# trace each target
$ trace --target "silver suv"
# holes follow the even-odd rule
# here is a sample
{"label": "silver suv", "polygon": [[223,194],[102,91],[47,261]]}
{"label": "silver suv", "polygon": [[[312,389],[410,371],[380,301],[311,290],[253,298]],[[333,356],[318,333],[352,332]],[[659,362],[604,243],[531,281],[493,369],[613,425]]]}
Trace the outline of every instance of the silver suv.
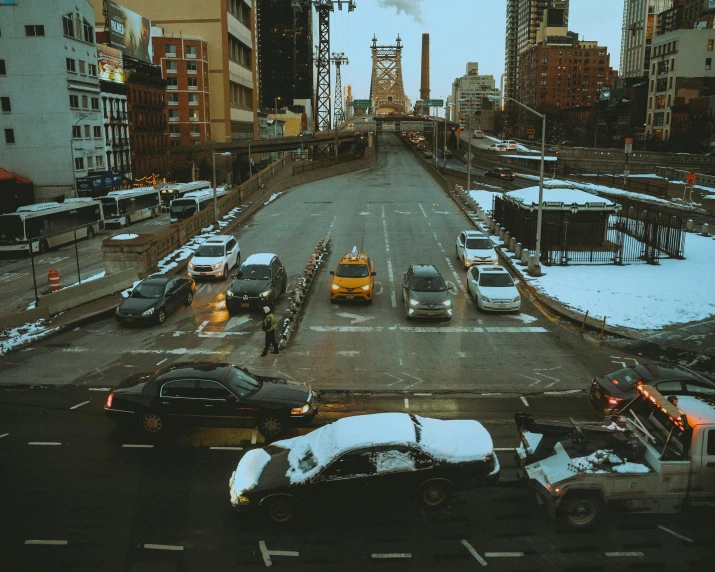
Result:
{"label": "silver suv", "polygon": [[407,319],[422,317],[435,317],[451,319],[452,315],[452,303],[449,290],[439,270],[433,265],[414,264],[403,274],[402,291],[406,315]]}

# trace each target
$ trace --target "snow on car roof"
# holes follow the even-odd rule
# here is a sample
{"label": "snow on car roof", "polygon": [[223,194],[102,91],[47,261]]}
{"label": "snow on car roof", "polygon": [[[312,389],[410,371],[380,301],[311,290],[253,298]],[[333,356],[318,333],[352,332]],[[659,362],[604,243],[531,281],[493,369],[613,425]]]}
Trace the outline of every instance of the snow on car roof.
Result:
{"label": "snow on car roof", "polygon": [[479,422],[471,420],[453,420],[445,421],[414,416],[419,424],[418,431],[410,415],[402,413],[382,413],[344,418],[322,427],[306,435],[276,442],[275,446],[282,447],[290,450],[288,457],[289,465],[287,475],[292,483],[301,483],[313,477],[343,452],[375,445],[418,445],[426,452],[439,460],[454,462],[477,461],[483,460],[493,453],[493,445],[491,437],[487,431]]}
{"label": "snow on car roof", "polygon": [[[613,201],[602,197],[599,197],[581,190],[564,188],[543,188],[543,202],[549,202],[562,203],[566,205],[576,204],[580,205],[601,203],[605,206],[610,206],[614,205]],[[525,188],[507,192],[504,196],[512,198],[527,205],[532,204],[538,204],[539,186]]]}
{"label": "snow on car roof", "polygon": [[244,262],[243,265],[268,265],[276,255],[272,253],[258,253],[250,255]]}
{"label": "snow on car roof", "polygon": [[236,469],[232,475],[229,483],[230,489],[231,501],[234,506],[238,504],[238,498],[242,493],[255,487],[263,470],[272,457],[263,449],[254,449],[247,452],[242,458]]}
{"label": "snow on car roof", "polygon": [[678,396],[677,408],[687,415],[688,425],[693,426],[705,424],[715,424],[715,406],[711,405],[706,401],[699,399],[694,396]]}

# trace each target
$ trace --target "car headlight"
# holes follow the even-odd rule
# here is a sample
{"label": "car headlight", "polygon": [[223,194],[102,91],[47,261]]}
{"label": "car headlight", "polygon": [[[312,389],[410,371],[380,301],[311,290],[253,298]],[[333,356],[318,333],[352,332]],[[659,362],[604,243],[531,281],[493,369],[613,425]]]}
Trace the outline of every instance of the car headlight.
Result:
{"label": "car headlight", "polygon": [[338,290],[340,287],[339,285],[335,284],[331,284],[331,288],[334,290]]}
{"label": "car headlight", "polygon": [[303,407],[296,408],[292,408],[290,414],[293,415],[301,415],[307,413],[310,409],[310,405],[307,403],[302,406]]}
{"label": "car headlight", "polygon": [[514,303],[516,303],[520,301],[520,296],[515,297],[512,301]]}
{"label": "car headlight", "polygon": [[446,307],[450,307],[452,304],[451,299],[449,299],[443,302],[443,303]]}
{"label": "car headlight", "polygon": [[151,316],[155,312],[155,308],[149,308],[142,313],[142,316]]}
{"label": "car headlight", "polygon": [[484,302],[491,303],[492,301],[488,297],[484,296],[480,296],[481,301]]}
{"label": "car headlight", "polygon": [[223,265],[223,261],[221,261],[221,262],[210,265],[213,270],[217,270],[221,268]]}
{"label": "car headlight", "polygon": [[250,502],[251,502],[249,498],[243,495],[239,495],[238,498],[238,502],[241,504],[250,504]]}
{"label": "car headlight", "polygon": [[260,298],[264,299],[270,296],[271,292],[270,290],[266,290],[266,291],[260,293],[259,296]]}
{"label": "car headlight", "polygon": [[420,302],[418,300],[410,299],[410,302],[409,302],[411,306],[416,306],[420,304]]}
{"label": "car headlight", "polygon": [[188,264],[188,268],[189,270],[193,270],[195,268],[195,264],[193,262],[189,262]]}
{"label": "car headlight", "polygon": [[369,284],[364,286],[363,285],[362,290],[366,291],[370,289],[370,285]]}
{"label": "car headlight", "polygon": [[234,294],[232,290],[227,290],[226,294],[227,298],[230,298],[234,296]]}

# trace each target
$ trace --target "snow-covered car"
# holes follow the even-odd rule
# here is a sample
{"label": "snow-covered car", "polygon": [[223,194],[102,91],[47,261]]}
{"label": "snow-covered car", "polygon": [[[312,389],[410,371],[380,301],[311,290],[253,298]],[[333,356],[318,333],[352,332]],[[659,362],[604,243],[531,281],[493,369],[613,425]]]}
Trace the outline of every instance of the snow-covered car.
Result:
{"label": "snow-covered car", "polygon": [[464,269],[474,265],[483,264],[496,264],[498,261],[498,256],[491,240],[482,232],[470,230],[466,230],[461,232],[457,238],[456,245],[456,258],[461,261]]}
{"label": "snow-covered car", "polygon": [[496,143],[498,144],[493,144],[488,147],[488,150],[500,152],[506,152],[507,148],[506,144],[500,143]]}
{"label": "snow-covered car", "polygon": [[288,523],[310,506],[342,506],[350,500],[362,504],[387,498],[414,498],[426,508],[435,509],[448,503],[453,492],[479,488],[498,481],[500,467],[494,452],[491,436],[479,422],[472,420],[440,420],[403,413],[382,413],[344,418],[302,436],[275,442],[270,446],[248,451],[242,458],[230,479],[230,503],[240,513],[263,515],[275,523]]}
{"label": "snow-covered car", "polygon": [[468,289],[476,301],[478,309],[493,311],[519,311],[521,300],[520,294],[506,268],[499,266],[473,266],[468,273]]}
{"label": "snow-covered car", "polygon": [[206,240],[200,245],[188,264],[188,268],[189,274],[193,277],[212,277],[226,279],[230,270],[240,264],[240,249],[238,241],[232,235],[216,235]]}
{"label": "snow-covered car", "polygon": [[502,143],[506,145],[507,149],[518,149],[519,145],[517,141],[513,140],[504,140]]}

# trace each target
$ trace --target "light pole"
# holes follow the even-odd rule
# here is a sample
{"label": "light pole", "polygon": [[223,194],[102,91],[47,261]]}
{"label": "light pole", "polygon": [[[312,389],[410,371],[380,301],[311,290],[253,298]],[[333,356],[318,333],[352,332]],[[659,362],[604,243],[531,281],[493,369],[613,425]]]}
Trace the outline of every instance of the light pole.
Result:
{"label": "light pole", "polygon": [[[470,107],[469,123],[468,136],[467,159],[467,174],[468,178],[467,185],[467,191],[471,191],[471,150],[472,142],[471,144],[472,136],[472,118],[473,118],[471,106]],[[468,101],[463,98],[459,98],[456,102],[462,103]]]}
{"label": "light pole", "polygon": [[535,260],[528,271],[533,276],[541,276],[540,260],[541,248],[541,234],[542,226],[543,204],[544,163],[545,147],[546,121],[546,115],[542,114],[514,99],[503,95],[501,97],[490,95],[488,99],[493,100],[508,99],[529,111],[542,119],[542,129],[541,148],[540,167],[539,190],[537,212],[537,223],[535,253]]}
{"label": "light pole", "polygon": [[277,101],[281,99],[281,97],[280,96],[276,96],[275,98],[274,96],[274,114],[277,114],[277,109],[278,111],[277,105]]}
{"label": "light pole", "polygon": [[446,163],[447,141],[447,124],[448,108],[455,105],[449,102],[446,102],[445,107],[445,114],[444,137],[443,160],[443,169],[447,170],[446,169]]}
{"label": "light pole", "polygon": [[214,216],[214,222],[218,221],[217,193],[216,188],[216,167],[215,156],[231,156],[233,155],[229,152],[220,153],[212,152],[213,170],[213,194]]}

